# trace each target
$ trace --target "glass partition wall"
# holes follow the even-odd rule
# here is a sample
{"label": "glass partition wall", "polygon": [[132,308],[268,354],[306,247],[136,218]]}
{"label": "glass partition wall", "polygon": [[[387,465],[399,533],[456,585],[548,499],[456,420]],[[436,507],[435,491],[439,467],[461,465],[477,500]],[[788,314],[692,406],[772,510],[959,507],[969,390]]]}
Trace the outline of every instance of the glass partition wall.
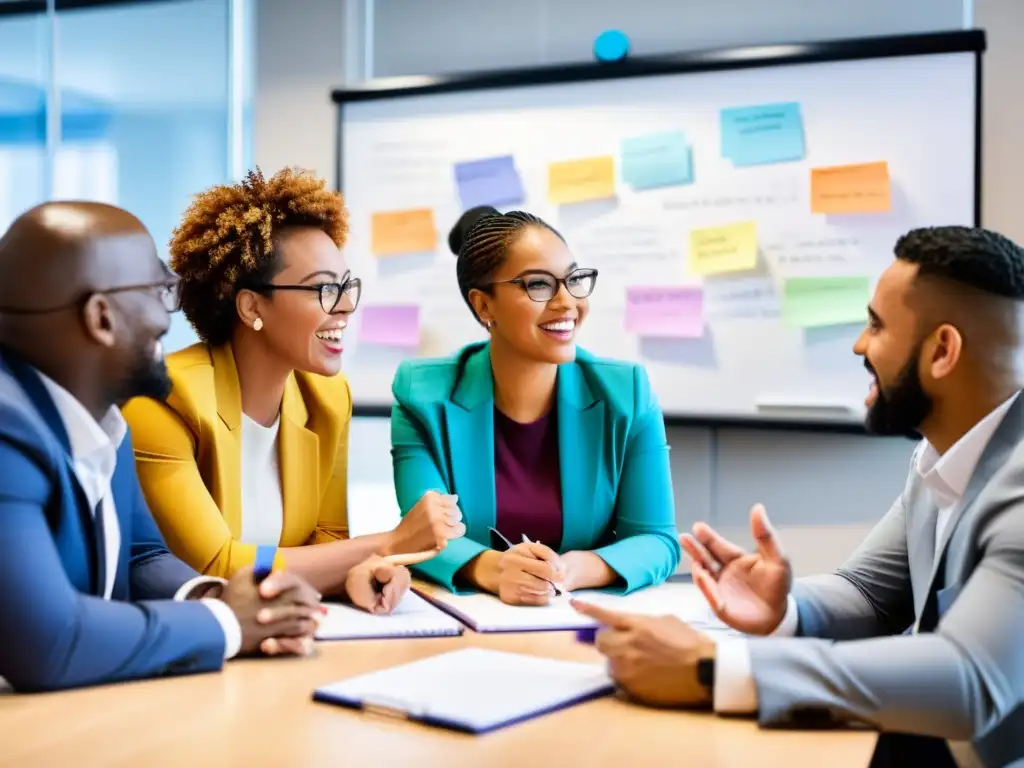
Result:
{"label": "glass partition wall", "polygon": [[[151,231],[162,254],[191,195],[208,186],[236,180],[251,163],[251,13],[248,0],[171,0],[159,2],[49,2],[0,2],[0,231],[24,210],[46,199],[84,199],[114,203],[136,214]],[[177,316],[165,346],[172,351],[195,340],[183,317]]]}

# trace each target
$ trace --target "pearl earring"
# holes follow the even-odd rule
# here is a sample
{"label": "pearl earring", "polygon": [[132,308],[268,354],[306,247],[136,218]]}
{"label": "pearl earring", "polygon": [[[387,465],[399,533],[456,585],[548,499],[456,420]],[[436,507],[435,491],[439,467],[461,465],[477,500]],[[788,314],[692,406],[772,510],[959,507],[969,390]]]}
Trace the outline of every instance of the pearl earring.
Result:
{"label": "pearl earring", "polygon": [[262,318],[257,318],[253,324],[253,329],[258,332],[262,330],[263,326],[263,322]]}
{"label": "pearl earring", "polygon": [[486,327],[489,331],[493,326],[494,325],[493,321],[487,321],[486,323]]}

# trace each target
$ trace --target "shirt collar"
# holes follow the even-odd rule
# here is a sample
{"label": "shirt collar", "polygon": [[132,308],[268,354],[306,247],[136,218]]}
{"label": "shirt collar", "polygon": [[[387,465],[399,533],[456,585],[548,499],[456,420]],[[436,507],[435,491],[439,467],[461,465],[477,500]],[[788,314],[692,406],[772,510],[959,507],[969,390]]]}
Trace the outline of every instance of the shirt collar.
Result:
{"label": "shirt collar", "polygon": [[127,434],[127,425],[119,409],[113,405],[98,423],[85,407],[70,393],[40,371],[39,375],[55,405],[67,431],[73,460],[87,460],[100,452],[118,448]]}
{"label": "shirt collar", "polygon": [[976,467],[986,447],[1018,394],[1014,394],[980,421],[941,456],[926,439],[923,444],[922,450],[918,452],[915,468],[925,484],[940,496],[941,501],[952,503],[958,502],[965,492]]}

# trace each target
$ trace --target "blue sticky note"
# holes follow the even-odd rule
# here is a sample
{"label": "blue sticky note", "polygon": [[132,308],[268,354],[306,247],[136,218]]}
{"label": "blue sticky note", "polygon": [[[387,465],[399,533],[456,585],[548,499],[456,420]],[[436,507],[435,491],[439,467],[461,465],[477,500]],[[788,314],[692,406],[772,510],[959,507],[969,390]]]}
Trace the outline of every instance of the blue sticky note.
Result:
{"label": "blue sticky note", "polygon": [[479,206],[500,206],[521,203],[524,199],[524,192],[522,182],[511,155],[457,163],[454,168],[455,178],[461,203],[464,210]]}
{"label": "blue sticky note", "polygon": [[687,142],[685,132],[675,131],[623,139],[621,146],[621,174],[624,181],[635,189],[644,189],[693,183],[691,149]]}
{"label": "blue sticky note", "polygon": [[800,105],[795,102],[781,103],[722,109],[720,113],[722,156],[732,162],[734,166],[746,166],[800,160],[804,159],[805,151],[804,133]]}

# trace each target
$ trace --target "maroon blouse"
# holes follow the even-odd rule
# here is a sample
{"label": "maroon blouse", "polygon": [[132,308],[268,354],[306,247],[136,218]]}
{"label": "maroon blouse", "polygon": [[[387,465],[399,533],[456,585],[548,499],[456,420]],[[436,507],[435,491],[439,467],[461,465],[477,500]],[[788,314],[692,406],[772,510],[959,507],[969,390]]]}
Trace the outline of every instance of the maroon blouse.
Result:
{"label": "maroon blouse", "polygon": [[520,543],[524,534],[532,540],[543,543],[557,551],[562,539],[562,509],[557,418],[554,407],[547,415],[532,423],[522,424],[512,420],[495,408],[494,414],[495,434],[495,462],[496,528],[513,544]]}

